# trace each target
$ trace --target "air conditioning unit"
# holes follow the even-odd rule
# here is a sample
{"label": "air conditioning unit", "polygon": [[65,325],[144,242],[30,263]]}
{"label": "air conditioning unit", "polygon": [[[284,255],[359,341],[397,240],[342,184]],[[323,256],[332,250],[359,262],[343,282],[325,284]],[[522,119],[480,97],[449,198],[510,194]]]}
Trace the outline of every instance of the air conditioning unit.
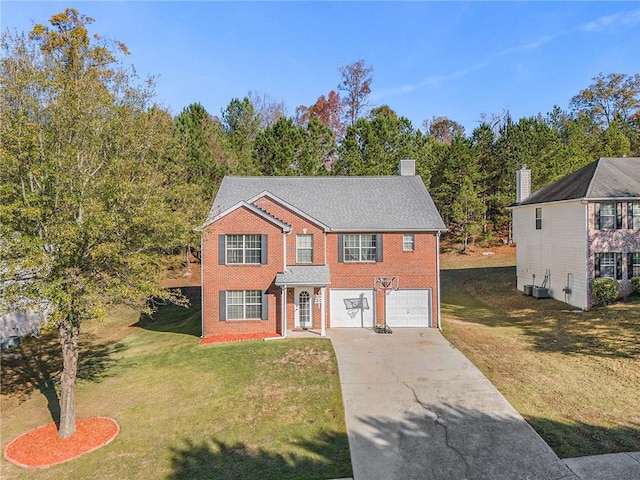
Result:
{"label": "air conditioning unit", "polygon": [[535,286],[534,285],[532,293],[533,297],[538,298],[536,299],[545,298],[549,298],[549,289],[545,287]]}
{"label": "air conditioning unit", "polygon": [[534,286],[532,285],[524,285],[523,287],[523,291],[525,295],[530,296],[532,296]]}

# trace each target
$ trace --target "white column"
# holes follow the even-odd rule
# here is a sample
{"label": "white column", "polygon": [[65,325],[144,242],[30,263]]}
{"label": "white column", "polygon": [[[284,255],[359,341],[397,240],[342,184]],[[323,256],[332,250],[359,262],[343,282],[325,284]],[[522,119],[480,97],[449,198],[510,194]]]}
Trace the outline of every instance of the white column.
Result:
{"label": "white column", "polygon": [[326,314],[325,295],[326,287],[322,287],[320,290],[321,302],[321,336],[326,336]]}
{"label": "white column", "polygon": [[287,297],[287,286],[283,285],[281,288],[282,295],[281,298],[282,307],[281,305],[282,321],[282,337],[285,338],[287,337],[287,313],[286,309]]}

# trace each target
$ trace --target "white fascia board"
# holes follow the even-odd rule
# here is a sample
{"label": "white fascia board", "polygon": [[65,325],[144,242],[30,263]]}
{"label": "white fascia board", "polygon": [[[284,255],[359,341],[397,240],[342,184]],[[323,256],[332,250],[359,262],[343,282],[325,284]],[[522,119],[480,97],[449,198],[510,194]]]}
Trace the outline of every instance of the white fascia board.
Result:
{"label": "white fascia board", "polygon": [[272,216],[266,212],[251,204],[244,201],[240,201],[231,207],[215,216],[198,229],[201,230],[240,208],[246,208],[259,216],[281,228],[285,232],[291,232],[291,226]]}
{"label": "white fascia board", "polygon": [[263,197],[267,197],[280,204],[284,207],[291,210],[295,213],[306,219],[325,230],[329,230],[328,226],[311,216],[294,206],[268,191],[266,190],[253,197],[248,200],[249,203],[253,203],[259,199]]}

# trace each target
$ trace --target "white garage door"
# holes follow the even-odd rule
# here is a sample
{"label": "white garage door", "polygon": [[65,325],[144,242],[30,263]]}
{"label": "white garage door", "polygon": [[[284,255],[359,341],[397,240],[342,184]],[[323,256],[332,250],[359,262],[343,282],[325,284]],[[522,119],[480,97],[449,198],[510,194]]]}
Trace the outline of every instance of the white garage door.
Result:
{"label": "white garage door", "polygon": [[424,327],[431,326],[431,290],[427,289],[401,289],[399,290],[390,292],[386,299],[387,324],[391,327]]}
{"label": "white garage door", "polygon": [[330,325],[332,328],[341,327],[359,327],[372,328],[374,323],[374,316],[375,302],[372,289],[330,289]]}

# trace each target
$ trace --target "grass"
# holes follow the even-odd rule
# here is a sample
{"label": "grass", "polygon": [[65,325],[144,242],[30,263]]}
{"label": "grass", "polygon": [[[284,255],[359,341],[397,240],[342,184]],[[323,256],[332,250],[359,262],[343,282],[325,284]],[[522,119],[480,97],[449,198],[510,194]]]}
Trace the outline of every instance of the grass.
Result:
{"label": "grass", "polygon": [[640,327],[640,299],[634,297],[607,307],[579,313],[566,304],[551,299],[537,300],[516,290],[514,249],[503,246],[495,256],[469,255],[444,255],[442,262],[442,306],[445,336],[477,365],[561,458],[640,450]]}
{"label": "grass", "polygon": [[[2,461],[2,479],[57,479],[61,478],[122,479],[205,479],[269,478],[278,479],[319,479],[351,476],[351,467],[336,360],[330,342],[324,339],[295,339],[267,342],[250,342],[213,346],[199,346],[200,315],[197,298],[192,308],[163,307],[152,319],[139,319],[136,312],[122,308],[112,312],[104,326],[87,324],[84,332],[82,377],[77,384],[77,417],[108,416],[119,421],[121,432],[114,442],[77,460],[44,470],[25,470]],[[60,367],[55,335],[27,342],[11,353],[22,353],[22,359],[2,358],[2,445],[29,429],[48,423],[57,415],[55,379]],[[47,355],[31,355],[45,350]],[[5,378],[14,379],[5,385]]]}

